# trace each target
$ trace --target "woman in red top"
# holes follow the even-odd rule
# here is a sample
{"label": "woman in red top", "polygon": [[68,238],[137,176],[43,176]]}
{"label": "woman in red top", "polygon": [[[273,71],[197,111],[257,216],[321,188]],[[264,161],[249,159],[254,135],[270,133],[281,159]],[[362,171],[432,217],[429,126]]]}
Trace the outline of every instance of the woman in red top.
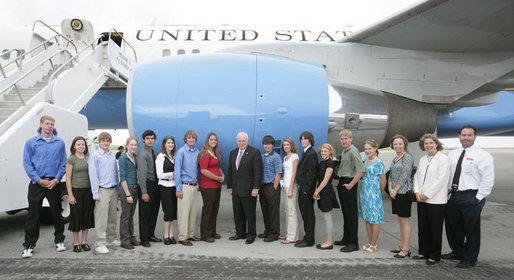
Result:
{"label": "woman in red top", "polygon": [[218,143],[218,139],[215,133],[211,132],[207,136],[199,155],[198,162],[201,170],[201,174],[199,184],[204,205],[202,206],[201,223],[201,240],[211,243],[218,239],[222,237],[216,233],[216,221],[220,202],[221,190],[221,185],[225,178],[220,166],[221,160],[221,155]]}

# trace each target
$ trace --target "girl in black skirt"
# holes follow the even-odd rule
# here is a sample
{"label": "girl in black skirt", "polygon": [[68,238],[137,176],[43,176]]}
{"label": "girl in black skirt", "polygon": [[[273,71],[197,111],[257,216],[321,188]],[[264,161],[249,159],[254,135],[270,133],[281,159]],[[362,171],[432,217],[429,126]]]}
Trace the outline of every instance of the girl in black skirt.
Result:
{"label": "girl in black skirt", "polygon": [[[88,229],[95,227],[94,222],[94,208],[95,204],[92,195],[88,172],[88,149],[86,141],[83,137],[79,136],[74,138],[70,149],[71,155],[66,162],[66,185],[70,207],[70,221],[68,229],[73,232],[74,241],[73,246],[73,252],[89,251],[91,249],[87,242]],[[82,242],[79,244],[79,231],[82,231]]]}

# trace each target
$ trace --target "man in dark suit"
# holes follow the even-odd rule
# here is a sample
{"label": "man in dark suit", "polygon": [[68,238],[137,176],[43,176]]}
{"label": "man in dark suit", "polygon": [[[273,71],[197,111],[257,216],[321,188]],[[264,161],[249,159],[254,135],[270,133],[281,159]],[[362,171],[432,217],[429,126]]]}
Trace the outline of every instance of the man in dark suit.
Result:
{"label": "man in dark suit", "polygon": [[[256,237],[256,200],[261,184],[262,172],[262,158],[259,150],[248,145],[248,136],[244,131],[237,134],[237,142],[238,148],[232,150],[230,154],[227,186],[229,194],[232,195],[233,208],[236,234],[228,239],[235,240],[246,238],[246,244],[252,244]],[[248,231],[245,225],[248,224]]]}
{"label": "man in dark suit", "polygon": [[296,177],[296,181],[299,187],[298,199],[298,203],[304,224],[305,235],[303,240],[298,240],[294,247],[311,247],[315,242],[315,227],[314,200],[313,196],[316,186],[316,179],[318,163],[318,157],[312,146],[314,145],[314,138],[312,133],[308,131],[304,131],[299,138],[304,150],[302,157],[298,166],[298,169]]}

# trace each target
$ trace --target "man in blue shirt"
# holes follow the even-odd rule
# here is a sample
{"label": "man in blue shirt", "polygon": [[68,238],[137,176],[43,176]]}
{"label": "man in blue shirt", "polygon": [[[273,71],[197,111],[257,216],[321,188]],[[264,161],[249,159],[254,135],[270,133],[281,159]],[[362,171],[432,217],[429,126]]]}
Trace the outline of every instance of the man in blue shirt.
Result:
{"label": "man in blue shirt", "polygon": [[197,189],[198,185],[198,157],[199,151],[195,146],[197,139],[196,133],[192,130],[188,130],[184,136],[184,141],[186,145],[182,146],[177,152],[175,159],[174,174],[176,187],[177,205],[177,213],[179,232],[179,243],[185,246],[192,246],[191,241],[199,241],[200,239],[194,235],[197,206],[197,199],[198,193]]}
{"label": "man in blue shirt", "polygon": [[116,237],[117,213],[116,215],[118,197],[116,189],[119,183],[117,162],[114,154],[109,149],[112,139],[110,133],[102,132],[98,137],[99,145],[100,149],[95,152],[89,157],[88,162],[89,175],[93,197],[96,202],[94,211],[96,236],[95,249],[95,253],[104,254],[110,252],[106,246],[120,246],[121,242]]}
{"label": "man in blue shirt", "polygon": [[46,197],[50,205],[55,232],[54,237],[57,252],[67,250],[63,242],[65,238],[63,234],[64,230],[64,225],[62,219],[61,195],[60,188],[56,186],[65,173],[66,154],[64,141],[56,136],[54,129],[55,119],[46,115],[41,117],[40,122],[39,134],[27,141],[24,148],[23,161],[24,169],[31,180],[28,190],[28,215],[25,227],[25,237],[23,258],[32,257],[35,245],[39,237],[39,223],[41,212],[42,201]]}
{"label": "man in blue shirt", "polygon": [[279,217],[280,203],[280,180],[282,172],[282,160],[279,154],[275,153],[273,149],[275,142],[274,138],[269,135],[263,137],[262,141],[265,152],[262,156],[263,170],[262,185],[260,191],[260,201],[263,217],[265,229],[264,233],[258,235],[259,238],[264,238],[264,242],[271,242],[279,239],[280,231],[280,221]]}

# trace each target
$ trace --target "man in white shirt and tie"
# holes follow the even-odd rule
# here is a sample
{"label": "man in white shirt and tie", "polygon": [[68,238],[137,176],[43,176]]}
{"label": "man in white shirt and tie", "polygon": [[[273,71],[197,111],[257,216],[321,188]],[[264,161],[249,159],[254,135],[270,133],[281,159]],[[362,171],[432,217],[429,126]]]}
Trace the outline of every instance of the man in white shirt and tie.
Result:
{"label": "man in white shirt and tie", "polygon": [[485,203],[485,199],[490,193],[494,184],[494,159],[489,153],[473,145],[477,136],[475,127],[471,125],[466,125],[461,128],[459,137],[462,147],[451,151],[448,156],[451,164],[451,172],[452,176],[450,180],[449,193],[449,198],[445,215],[445,220],[446,232],[449,245],[452,250],[449,254],[442,255],[442,259],[451,259],[460,260],[456,267],[463,268],[469,268],[475,266],[480,249],[481,213]]}

